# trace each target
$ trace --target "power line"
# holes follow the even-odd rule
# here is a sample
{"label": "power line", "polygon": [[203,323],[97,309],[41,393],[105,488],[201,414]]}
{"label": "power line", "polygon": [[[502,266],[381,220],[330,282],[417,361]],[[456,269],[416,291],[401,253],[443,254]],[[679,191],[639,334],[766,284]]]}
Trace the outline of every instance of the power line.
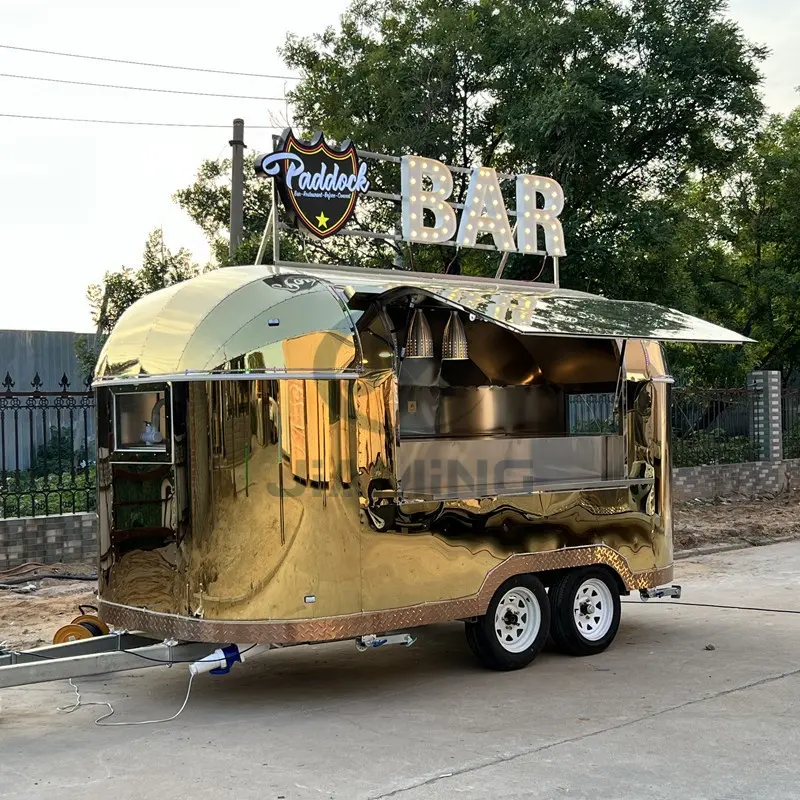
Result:
{"label": "power line", "polygon": [[199,96],[225,98],[284,102],[286,97],[250,96],[180,90],[107,84],[24,75],[0,73],[0,78],[7,78],[29,80],[54,83],[124,90],[129,90]]}
{"label": "power line", "polygon": [[216,69],[154,63],[95,56],[13,46],[0,44],[0,48],[4,49],[65,57],[108,62],[165,69],[170,69],[237,76],[289,80],[302,80],[296,76],[264,74],[232,71]]}
{"label": "power line", "polygon": [[[68,122],[100,124],[170,127],[230,129],[230,125],[210,124],[179,123],[138,121],[108,120],[58,117],[0,113],[0,117],[8,118]],[[268,125],[248,125],[247,130],[259,129],[280,130],[280,126]]]}

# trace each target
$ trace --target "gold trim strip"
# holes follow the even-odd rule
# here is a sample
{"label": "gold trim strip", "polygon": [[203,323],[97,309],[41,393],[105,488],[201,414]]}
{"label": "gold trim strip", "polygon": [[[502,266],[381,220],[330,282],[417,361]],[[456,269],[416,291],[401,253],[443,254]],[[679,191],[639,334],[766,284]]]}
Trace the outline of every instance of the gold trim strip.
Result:
{"label": "gold trim strip", "polygon": [[113,626],[186,641],[294,644],[350,639],[360,635],[411,628],[433,623],[469,618],[483,614],[495,592],[504,581],[518,574],[550,571],[581,566],[606,565],[615,570],[629,591],[660,586],[672,580],[673,566],[633,573],[623,555],[611,547],[602,544],[512,556],[489,572],[479,592],[471,597],[394,609],[342,616],[292,621],[231,621],[209,620],[155,612],[114,603],[99,599],[100,619]]}

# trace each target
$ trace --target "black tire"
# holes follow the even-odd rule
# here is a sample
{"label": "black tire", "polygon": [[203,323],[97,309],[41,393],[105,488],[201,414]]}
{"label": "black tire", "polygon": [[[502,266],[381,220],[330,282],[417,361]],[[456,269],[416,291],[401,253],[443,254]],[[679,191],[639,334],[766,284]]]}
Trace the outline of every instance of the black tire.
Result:
{"label": "black tire", "polygon": [[[465,632],[469,647],[481,663],[489,669],[504,671],[519,669],[531,663],[542,649],[548,636],[550,624],[550,609],[546,591],[541,581],[535,575],[527,574],[510,578],[499,587],[489,604],[486,614],[474,621],[465,623]],[[502,601],[506,610],[502,632],[498,632],[495,625],[497,612]],[[513,589],[521,589],[520,594],[514,595]],[[538,616],[538,630],[534,627]]]}
{"label": "black tire", "polygon": [[[612,643],[618,631],[621,617],[621,606],[618,585],[614,576],[608,569],[601,567],[585,567],[568,571],[550,587],[549,596],[551,611],[551,636],[556,649],[563,653],[574,656],[587,656],[602,652]],[[575,609],[579,591],[585,599],[579,625]],[[599,587],[598,582],[607,588],[605,592]]]}

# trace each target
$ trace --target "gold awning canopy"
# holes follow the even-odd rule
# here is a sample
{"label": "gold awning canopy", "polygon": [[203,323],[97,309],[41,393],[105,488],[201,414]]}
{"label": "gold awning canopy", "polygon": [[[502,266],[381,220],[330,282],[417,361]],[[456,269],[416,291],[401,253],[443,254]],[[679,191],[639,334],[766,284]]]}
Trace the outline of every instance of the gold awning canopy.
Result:
{"label": "gold awning canopy", "polygon": [[[646,302],[617,300],[552,286],[514,281],[347,267],[307,266],[302,267],[302,273],[327,280],[351,297],[417,290],[448,305],[469,312],[522,334],[625,339],[646,339],[663,341],[741,344],[754,340],[720,326],[673,309]],[[278,272],[288,267],[271,267]]]}
{"label": "gold awning canopy", "polygon": [[355,326],[344,302],[329,282],[306,275],[291,273],[278,274],[263,267],[223,268],[145,296],[126,310],[111,333],[99,357],[96,372],[96,380],[139,380],[145,378],[176,379],[214,373],[268,372],[322,376],[341,374],[357,360],[360,349]]}
{"label": "gold awning canopy", "polygon": [[360,368],[360,341],[347,303],[378,296],[411,293],[467,312],[521,334],[602,338],[738,344],[753,341],[742,335],[685,313],[646,302],[620,301],[541,284],[399,271],[299,265],[223,268],[151,294],[139,300],[122,315],[101,352],[96,369],[97,380],[181,379],[213,373],[236,374],[253,371],[325,377]]}

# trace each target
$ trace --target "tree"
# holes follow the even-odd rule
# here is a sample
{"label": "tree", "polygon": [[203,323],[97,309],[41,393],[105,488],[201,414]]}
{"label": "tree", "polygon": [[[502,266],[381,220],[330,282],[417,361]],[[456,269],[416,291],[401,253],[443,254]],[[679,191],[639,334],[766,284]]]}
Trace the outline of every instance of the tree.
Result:
{"label": "tree", "polygon": [[[231,159],[221,159],[216,161],[208,160],[201,163],[194,184],[175,193],[174,199],[202,229],[210,243],[215,264],[219,266],[254,263],[264,228],[272,205],[271,192],[271,182],[258,178],[251,167],[245,162],[244,213],[244,237],[233,259],[229,257],[230,183]],[[272,253],[272,239],[268,238],[269,259]]]}
{"label": "tree", "polygon": [[758,341],[744,349],[676,348],[672,362],[688,379],[714,381],[721,377],[740,384],[749,368],[781,369],[785,383],[797,378],[800,368],[800,231],[795,218],[800,189],[800,108],[786,117],[775,115],[767,120],[746,157],[741,160],[736,170],[725,179],[717,175],[706,176],[690,183],[677,205],[681,215],[676,224],[694,281],[691,301],[710,319],[736,329]]}
{"label": "tree", "polygon": [[[551,0],[357,0],[342,17],[341,27],[309,38],[289,37],[282,53],[287,64],[305,76],[291,96],[297,121],[308,131],[320,128],[339,140],[351,137],[363,148],[388,153],[414,152],[468,168],[478,162],[505,171],[551,175],[563,184],[568,202],[563,215],[568,256],[561,268],[564,285],[610,295],[680,304],[688,280],[680,268],[652,269],[644,255],[658,250],[674,234],[668,199],[696,172],[725,173],[747,149],[762,111],[758,65],[766,51],[747,42],[735,24],[724,17],[720,0]],[[416,263],[440,270],[453,259],[452,251],[428,247],[411,254]],[[488,274],[497,262],[479,251],[466,251],[459,259],[465,272]],[[512,256],[507,274],[531,278],[542,268],[537,258]],[[391,166],[372,170],[376,189],[392,182]],[[374,219],[381,226],[391,226],[391,211]],[[456,200],[464,200],[465,182],[456,184]],[[370,252],[365,265],[376,263]]]}
{"label": "tree", "polygon": [[87,295],[92,311],[93,322],[97,325],[98,335],[94,345],[85,337],[79,337],[76,343],[76,353],[82,372],[86,375],[92,374],[100,351],[108,334],[127,308],[144,295],[182,281],[200,273],[200,267],[193,262],[190,252],[184,248],[172,253],[164,244],[162,230],[156,229],[149,234],[144,250],[141,268],[124,267],[115,272],[106,272],[102,283],[89,285]]}
{"label": "tree", "polygon": [[[254,264],[272,205],[272,182],[256,175],[251,163],[245,162],[244,185],[244,212],[242,241],[232,259],[229,253],[230,181],[231,159],[205,160],[200,166],[193,184],[175,193],[174,199],[201,228],[210,242],[215,266],[224,266]],[[331,255],[331,248],[295,231],[281,231],[280,236],[281,260],[303,262]],[[273,236],[269,231],[262,263],[271,263],[273,259]],[[340,245],[334,258],[346,258],[347,245]]]}

